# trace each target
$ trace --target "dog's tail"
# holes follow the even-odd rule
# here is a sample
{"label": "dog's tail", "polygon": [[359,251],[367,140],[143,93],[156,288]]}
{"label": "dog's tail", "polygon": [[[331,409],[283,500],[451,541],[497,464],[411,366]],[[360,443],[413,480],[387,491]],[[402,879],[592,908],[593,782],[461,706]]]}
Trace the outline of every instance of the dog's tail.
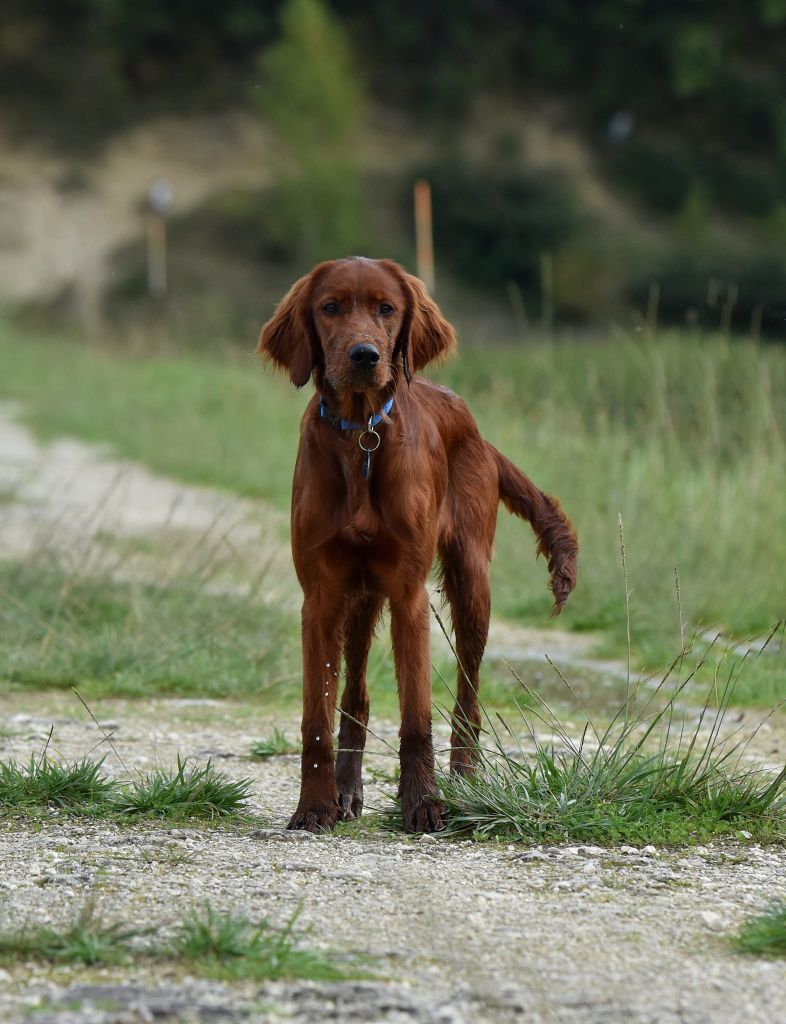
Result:
{"label": "dog's tail", "polygon": [[546,556],[550,577],[550,588],[554,597],[554,614],[558,614],[562,609],[570,593],[576,585],[578,548],[576,533],[557,500],[540,491],[534,483],[507,458],[491,445],[487,445],[495,458],[498,470],[500,497],[508,510],[529,522],[538,539],[537,554]]}

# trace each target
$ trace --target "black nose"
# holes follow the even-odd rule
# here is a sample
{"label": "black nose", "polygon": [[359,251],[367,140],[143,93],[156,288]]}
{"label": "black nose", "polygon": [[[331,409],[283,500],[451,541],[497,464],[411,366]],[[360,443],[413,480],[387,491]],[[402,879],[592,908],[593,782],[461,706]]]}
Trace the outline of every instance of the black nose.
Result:
{"label": "black nose", "polygon": [[371,369],[376,365],[380,357],[379,351],[373,344],[367,343],[361,343],[353,346],[349,349],[348,354],[350,359],[358,368],[365,369]]}

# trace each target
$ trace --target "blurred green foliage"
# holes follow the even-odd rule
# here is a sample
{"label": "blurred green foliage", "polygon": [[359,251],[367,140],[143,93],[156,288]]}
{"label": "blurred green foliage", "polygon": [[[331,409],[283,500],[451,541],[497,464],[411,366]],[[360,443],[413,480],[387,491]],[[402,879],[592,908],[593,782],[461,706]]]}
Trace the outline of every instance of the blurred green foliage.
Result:
{"label": "blurred green foliage", "polygon": [[631,280],[628,295],[630,300],[639,310],[645,308],[653,279],[657,281],[659,290],[659,314],[665,320],[687,322],[695,327],[711,330],[724,326],[744,332],[782,334],[786,325],[786,275],[783,257],[774,250],[749,252],[720,248],[704,254],[697,254],[686,248],[676,247],[644,278]]}
{"label": "blurred green foliage", "polygon": [[260,62],[262,87],[257,93],[260,107],[284,142],[295,168],[270,193],[263,212],[264,233],[285,257],[305,265],[340,254],[345,255],[365,249],[366,242],[359,166],[353,156],[363,112],[363,93],[341,26],[319,0],[287,0],[282,12],[282,36],[263,56]]}
{"label": "blurred green foliage", "polygon": [[472,164],[455,153],[424,169],[422,175],[432,184],[435,234],[440,253],[458,275],[485,287],[511,282],[526,288],[538,285],[540,260],[543,253],[552,251],[579,231],[583,223],[575,195],[565,181],[551,173],[524,170],[512,162],[492,161]]}
{"label": "blurred green foliage", "polygon": [[785,178],[781,169],[774,163],[718,160],[714,155],[698,152],[687,142],[680,140],[657,141],[638,137],[621,146],[606,147],[606,164],[614,180],[627,189],[631,196],[658,212],[671,213],[678,211],[697,184],[701,184],[716,207],[735,213],[752,216],[766,215],[784,193]]}
{"label": "blurred green foliage", "polygon": [[[228,103],[252,106],[275,126],[284,150],[279,181],[249,213],[250,223],[264,225],[265,259],[300,267],[323,256],[378,248],[364,191],[372,192],[359,158],[358,131],[373,118],[403,115],[431,153],[410,157],[433,166],[438,259],[471,281],[504,288],[512,281],[526,289],[543,251],[578,246],[581,222],[575,199],[549,176],[535,177],[525,154],[504,170],[477,156],[452,166],[444,154],[459,150],[477,98],[495,96],[522,116],[556,100],[569,129],[589,145],[610,190],[657,223],[662,245],[647,268],[626,269],[604,225],[596,225],[591,244],[611,275],[617,283],[598,312],[615,316],[632,295],[685,262],[680,226],[701,195],[708,223],[724,217],[748,248],[739,272],[766,304],[780,308],[786,277],[772,251],[786,184],[786,0],[694,0],[689,5],[675,0],[439,0],[425,5],[419,0],[370,0],[362,5],[345,0],[27,0],[5,0],[0,38],[0,112],[15,129],[70,146],[93,145],[124,124],[164,110],[225,109]],[[694,252],[690,285],[703,290],[724,259],[699,260]],[[566,297],[568,310],[593,312],[586,296]],[[397,166],[402,185],[409,182],[403,153]],[[681,319],[682,301],[661,307]],[[399,244],[385,225],[386,249]]]}
{"label": "blurred green foliage", "polygon": [[223,0],[219,5],[211,0],[4,0],[0,38],[0,93],[12,124],[22,133],[39,133],[43,127],[49,140],[70,148],[87,146],[126,123],[163,110],[201,109],[241,96],[246,87],[246,73],[255,54],[276,36],[279,4],[247,0]]}
{"label": "blurred green foliage", "polygon": [[[206,94],[225,97],[246,87],[262,51],[276,43],[270,66],[291,60],[295,40],[323,27],[321,52],[309,50],[316,67],[301,65],[305,82],[290,81],[294,115],[316,83],[334,99],[339,96],[338,80],[321,72],[331,60],[361,68],[377,96],[457,124],[478,91],[507,91],[528,100],[546,92],[564,92],[597,132],[605,132],[609,117],[623,109],[635,116],[636,130],[683,138],[726,161],[741,157],[786,160],[786,3],[782,0],[722,0],[681,3],[676,0],[600,0],[591,4],[570,0],[441,0],[424,6],[419,0],[372,0],[361,6],[348,0],[334,0],[329,5],[351,41],[352,60],[332,18],[315,4],[291,4],[288,16],[281,0],[227,0],[220,4],[197,0],[5,0],[0,41],[0,85],[6,100],[36,96],[87,112],[125,97],[137,105],[155,93],[163,104],[202,103]],[[330,121],[326,117],[321,134],[327,137]]]}
{"label": "blurred green foliage", "polygon": [[287,142],[297,160],[308,160],[316,147],[335,155],[351,143],[360,126],[363,107],[362,92],[342,28],[326,7],[317,0],[288,0],[282,11],[280,39],[263,55],[261,66],[264,87],[260,107]]}

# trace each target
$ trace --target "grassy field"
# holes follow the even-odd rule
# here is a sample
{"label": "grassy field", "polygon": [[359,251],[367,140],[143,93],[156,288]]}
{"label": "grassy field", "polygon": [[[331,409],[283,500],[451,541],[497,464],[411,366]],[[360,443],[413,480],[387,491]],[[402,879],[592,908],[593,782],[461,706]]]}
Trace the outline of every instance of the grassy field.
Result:
{"label": "grassy field", "polygon": [[[786,612],[786,349],[747,342],[669,334],[655,339],[621,336],[600,342],[542,342],[490,349],[464,346],[459,357],[435,375],[466,397],[486,437],[509,455],[546,490],[558,495],[577,526],[581,544],[580,584],[559,624],[562,628],[603,630],[608,654],[625,653],[625,586],[620,565],[619,516],[623,519],[632,613],[634,662],[658,665],[673,655],[696,626],[740,636],[765,630]],[[253,355],[219,343],[213,356],[184,351],[157,353],[90,347],[60,339],[19,336],[8,327],[0,331],[0,397],[22,401],[22,417],[43,439],[68,434],[90,441],[109,442],[117,452],[178,478],[262,498],[282,509],[288,505],[299,418],[307,397],[262,369]],[[162,639],[160,658],[171,666],[170,691],[245,692],[261,677],[296,679],[297,644],[291,616],[270,612],[264,626],[239,601],[231,610],[231,641],[224,645],[210,598],[187,592],[147,593],[141,603],[110,589],[98,593],[88,580],[68,596],[76,603],[57,612],[63,624],[103,634],[103,649],[87,644],[97,664],[75,664],[79,679],[123,679],[134,693],[135,666],[145,665],[143,630],[126,628],[123,643],[116,643],[129,607],[149,610],[149,628]],[[2,611],[5,654],[23,616],[38,648],[16,644],[12,670],[30,682],[69,682],[74,666],[60,647],[40,658],[57,580],[41,589],[26,565],[5,566],[3,588],[17,600]],[[544,565],[534,563],[534,539],[525,525],[501,513],[493,575],[495,614],[525,623],[544,625],[550,608]],[[738,700],[769,704],[783,695],[782,657],[757,658],[741,680]],[[195,641],[209,633],[221,670],[202,651],[194,664]],[[675,566],[679,572],[681,616],[675,595]],[[711,658],[703,677],[711,679],[719,661]],[[173,626],[191,619],[184,632]]]}

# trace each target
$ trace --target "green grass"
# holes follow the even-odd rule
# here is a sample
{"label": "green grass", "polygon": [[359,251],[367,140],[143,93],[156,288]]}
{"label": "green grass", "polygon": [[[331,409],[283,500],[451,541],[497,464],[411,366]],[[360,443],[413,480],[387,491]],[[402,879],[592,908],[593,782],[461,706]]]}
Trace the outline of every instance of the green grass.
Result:
{"label": "green grass", "polygon": [[[0,681],[15,688],[76,688],[88,698],[158,696],[252,698],[268,713],[296,707],[301,693],[300,617],[261,600],[258,585],[248,586],[236,593],[218,593],[202,585],[200,573],[172,574],[165,559],[157,577],[122,580],[125,552],[117,560],[112,552],[94,560],[87,573],[44,546],[24,560],[0,562]],[[394,664],[389,642],[382,638],[373,645],[367,670],[375,713],[392,718],[398,711]],[[456,670],[449,658],[435,658],[435,668],[452,681]],[[508,685],[493,694],[506,707],[513,690]],[[435,687],[435,699],[445,702],[448,692]],[[272,753],[291,752],[282,745]]]}
{"label": "green grass", "polygon": [[[468,399],[485,433],[545,489],[558,495],[575,521],[581,544],[579,586],[562,623],[612,632],[621,648],[625,617],[618,551],[618,513],[623,517],[637,615],[634,642],[646,659],[664,659],[679,634],[673,585],[675,565],[679,567],[684,615],[688,623],[717,625],[738,636],[761,630],[786,613],[786,585],[774,566],[786,557],[786,504],[777,497],[786,491],[786,349],[671,335],[650,343],[623,337],[602,344],[534,345],[485,357],[470,349],[446,370],[445,376]],[[528,558],[531,543],[519,523],[501,515],[493,570],[495,609],[513,618],[536,619],[543,605],[534,583],[542,582]]]}
{"label": "green grass", "polygon": [[786,957],[786,901],[778,901],[762,914],[751,919],[744,924],[736,937],[735,944],[740,952],[769,957]]}
{"label": "green grass", "polygon": [[107,569],[87,576],[44,554],[22,562],[0,563],[0,678],[17,687],[77,688],[88,697],[157,695],[168,696],[253,696],[270,703],[295,694],[299,680],[299,628],[296,616],[254,599],[253,592],[215,595],[193,578],[171,580],[165,583],[116,580]]}
{"label": "green grass", "polygon": [[0,963],[10,964],[16,961],[33,960],[58,964],[109,965],[127,964],[132,961],[133,949],[129,941],[142,935],[144,931],[117,924],[107,924],[97,919],[93,906],[89,904],[79,915],[75,921],[60,930],[49,926],[25,927],[16,931],[0,933]]}
{"label": "green grass", "polygon": [[[447,834],[472,834],[479,838],[497,837],[530,843],[576,841],[682,844],[745,831],[758,838],[786,837],[786,767],[779,774],[764,770],[744,759],[755,729],[744,735],[730,728],[728,716],[737,676],[733,667],[718,692],[693,716],[681,706],[697,673],[679,657],[654,687],[634,686],[607,726],[596,725],[590,718],[577,740],[546,702],[528,689],[529,706],[522,706],[516,727],[487,716],[484,745],[479,749],[479,770],[470,778],[444,774],[439,785],[447,813]],[[536,736],[536,722],[555,738],[547,743]],[[521,740],[522,731],[529,739],[526,747]],[[672,683],[673,669],[682,674]]]}
{"label": "green grass", "polygon": [[714,630],[703,633],[686,654],[685,663],[693,671],[696,694],[711,697],[717,695],[722,679],[730,674],[734,677],[733,700],[736,705],[769,709],[781,705],[786,695],[784,676],[786,669],[786,619],[754,635],[720,643],[721,636]]}
{"label": "green grass", "polygon": [[246,779],[234,780],[227,773],[218,771],[210,761],[203,767],[191,767],[178,757],[176,770],[151,772],[125,783],[107,778],[102,771],[103,759],[97,761],[84,758],[70,764],[53,760],[44,754],[37,758],[31,755],[27,765],[13,761],[0,761],[0,811],[40,811],[55,807],[72,814],[122,820],[137,820],[144,817],[176,821],[198,818],[211,820],[238,817],[245,812],[250,781]]}
{"label": "green grass", "polygon": [[306,933],[296,927],[297,911],[283,927],[276,927],[266,920],[254,922],[242,914],[216,911],[208,904],[187,914],[176,925],[172,939],[168,943],[140,942],[154,930],[101,922],[91,904],[83,910],[74,922],[59,929],[48,926],[28,927],[0,934],[0,963],[10,965],[15,962],[32,960],[56,964],[97,965],[111,966],[156,961],[179,965],[196,974],[229,980],[252,979],[256,981],[280,979],[338,980],[363,976],[367,973],[359,958],[306,947],[302,944]]}
{"label": "green grass", "polygon": [[228,980],[251,979],[258,981],[285,978],[307,978],[313,980],[336,980],[365,974],[358,958],[339,958],[335,955],[302,947],[296,927],[297,912],[282,929],[274,927],[267,921],[253,922],[244,915],[216,911],[208,906],[187,916],[180,925],[171,946],[172,958],[194,967],[202,975]]}
{"label": "green grass", "polygon": [[14,761],[0,761],[0,808],[12,808],[27,809],[45,807],[55,807],[63,809],[80,809],[99,808],[106,805],[112,794],[112,784],[102,772],[103,759],[97,761],[84,758],[69,764],[52,760],[45,753],[37,758],[31,755],[27,765],[21,765]]}
{"label": "green grass", "polygon": [[[732,637],[755,633],[786,614],[786,584],[780,568],[786,559],[786,351],[782,347],[670,333],[650,341],[621,334],[605,341],[532,342],[518,347],[479,349],[464,341],[459,357],[437,374],[466,398],[484,433],[547,490],[558,495],[577,525],[581,544],[579,586],[558,626],[605,631],[610,654],[624,652],[625,612],[617,536],[619,513],[624,520],[635,609],[633,645],[636,662],[652,667],[667,660],[680,628],[672,581],[678,564],[684,623],[722,629]],[[45,439],[69,433],[89,441],[109,441],[119,453],[187,481],[211,484],[287,508],[301,411],[306,397],[228,345],[218,346],[214,355],[127,353],[14,334],[0,329],[0,395],[24,401],[23,418]],[[528,526],[501,513],[492,575],[494,613],[527,623],[545,624],[550,609],[544,566],[534,562],[534,542]],[[164,692],[186,692],[195,677],[218,691],[236,685],[211,667],[189,664],[176,631],[166,630]],[[752,667],[739,699],[758,704],[769,702],[783,675],[783,656],[773,655]],[[133,671],[121,664],[117,677],[133,688]],[[36,662],[22,671],[45,684]],[[286,673],[296,671],[296,656],[282,658]],[[240,672],[239,693],[250,685],[248,672]],[[109,642],[103,658],[114,659],[117,645]],[[190,621],[200,620],[198,603]]]}
{"label": "green grass", "polygon": [[270,736],[259,740],[252,744],[250,751],[251,756],[258,759],[267,759],[273,757],[300,753],[300,745],[289,740],[281,730],[275,728]]}
{"label": "green grass", "polygon": [[233,780],[226,772],[219,772],[209,761],[203,768],[191,767],[178,757],[176,770],[169,772],[161,771],[149,773],[119,789],[113,802],[115,812],[123,815],[167,818],[220,818],[240,814],[245,810],[250,783],[248,779]]}

